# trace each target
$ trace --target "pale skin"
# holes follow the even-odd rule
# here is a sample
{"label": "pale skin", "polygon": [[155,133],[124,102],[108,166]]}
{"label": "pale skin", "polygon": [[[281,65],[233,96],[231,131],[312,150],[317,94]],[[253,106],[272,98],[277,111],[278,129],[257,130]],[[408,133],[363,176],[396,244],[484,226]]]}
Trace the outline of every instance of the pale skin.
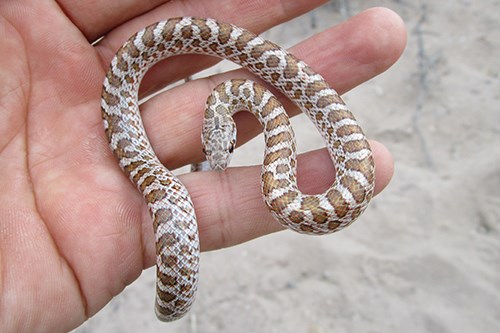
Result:
{"label": "pale skin", "polygon": [[[78,326],[95,313],[154,263],[155,253],[151,220],[141,195],[123,174],[111,153],[104,135],[100,110],[100,92],[105,71],[114,53],[129,36],[146,25],[165,18],[185,15],[215,18],[242,26],[257,33],[304,13],[323,3],[323,0],[259,1],[251,8],[246,0],[198,0],[54,1],[2,0],[0,4],[0,231],[0,332],[54,332],[67,331]],[[399,58],[406,41],[405,27],[399,17],[387,9],[370,9],[289,49],[324,76],[339,93],[343,93],[386,70]],[[227,169],[224,173],[193,173],[180,177],[191,193],[196,209],[202,250],[211,250],[235,245],[281,229],[266,210],[260,194],[260,166]],[[200,137],[204,102],[212,87],[223,80],[249,74],[233,72],[186,84],[161,95],[141,106],[146,129],[157,154],[169,168],[176,168],[203,159]],[[213,59],[188,56],[168,61],[150,72],[142,87],[143,96],[211,64]],[[332,182],[334,171],[326,151],[320,150],[299,157],[299,186],[306,192],[321,192]],[[382,144],[371,141],[377,169],[376,194],[389,184],[393,171],[392,156]],[[261,129],[248,113],[236,116],[240,144],[256,135]],[[292,115],[298,112],[287,103],[286,107]],[[93,42],[104,35],[104,39],[93,46]]]}

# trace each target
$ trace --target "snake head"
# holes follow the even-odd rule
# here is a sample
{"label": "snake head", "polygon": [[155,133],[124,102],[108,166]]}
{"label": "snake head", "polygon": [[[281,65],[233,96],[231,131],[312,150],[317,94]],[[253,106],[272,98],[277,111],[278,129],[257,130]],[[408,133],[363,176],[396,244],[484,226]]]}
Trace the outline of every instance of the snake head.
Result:
{"label": "snake head", "polygon": [[236,142],[236,126],[231,116],[226,111],[213,115],[213,117],[205,118],[203,126],[202,137],[203,151],[212,170],[221,171],[226,169],[232,157]]}

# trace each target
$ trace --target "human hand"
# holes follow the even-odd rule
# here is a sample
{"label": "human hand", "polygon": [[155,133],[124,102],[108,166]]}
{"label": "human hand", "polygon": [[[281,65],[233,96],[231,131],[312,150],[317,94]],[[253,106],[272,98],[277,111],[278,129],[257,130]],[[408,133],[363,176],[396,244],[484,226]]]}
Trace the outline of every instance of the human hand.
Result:
{"label": "human hand", "polygon": [[[0,158],[0,289],[0,332],[46,332],[66,331],[76,327],[98,311],[146,268],[154,264],[155,252],[151,220],[142,197],[118,167],[105,139],[100,110],[100,95],[104,74],[114,53],[131,34],[149,24],[168,17],[188,15],[215,18],[242,26],[257,33],[303,13],[324,2],[319,0],[265,1],[266,11],[262,11],[263,4],[248,7],[245,1],[235,0],[221,6],[220,1],[206,0],[203,4],[186,1],[130,1],[118,8],[110,1],[87,1],[73,2],[62,0],[58,3],[13,1],[3,1],[0,5]],[[384,71],[398,58],[405,44],[404,28],[399,18],[388,10],[373,9],[307,40],[290,50],[324,76],[341,93]],[[268,212],[260,196],[260,167],[233,168],[210,177],[202,173],[187,174],[180,178],[190,191],[197,211],[202,251],[234,245],[281,229]],[[143,117],[148,135],[160,159],[171,169],[202,159],[199,137],[204,102],[215,82],[241,76],[235,73],[227,73],[177,87],[142,105]],[[168,60],[151,71],[142,85],[142,97],[213,63],[213,59],[185,56]],[[305,192],[319,192],[332,182],[334,172],[326,150],[307,153],[299,159],[299,183]],[[371,141],[377,167],[376,194],[386,186],[392,174],[392,157],[382,145]],[[250,115],[242,114],[237,117],[240,143],[248,140],[261,130],[255,122],[244,121]],[[107,35],[95,45],[90,44],[103,35]],[[287,103],[290,114],[298,113]]]}

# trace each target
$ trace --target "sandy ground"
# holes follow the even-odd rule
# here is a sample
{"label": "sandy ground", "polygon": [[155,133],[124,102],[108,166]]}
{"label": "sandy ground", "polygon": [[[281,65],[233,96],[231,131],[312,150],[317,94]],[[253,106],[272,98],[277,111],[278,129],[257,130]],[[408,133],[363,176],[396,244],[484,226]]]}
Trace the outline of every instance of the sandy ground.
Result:
{"label": "sandy ground", "polygon": [[[188,333],[219,332],[304,332],[308,333],[339,332],[469,332],[500,333],[500,109],[500,0],[466,1],[394,1],[335,1],[311,13],[268,32],[265,36],[285,46],[289,46],[370,6],[380,5],[392,8],[405,19],[409,33],[409,45],[401,61],[386,73],[349,93],[345,98],[370,137],[385,143],[393,151],[397,170],[390,187],[376,199],[361,220],[341,233],[326,237],[306,237],[287,232],[271,235],[234,248],[203,254],[200,289],[194,308],[185,319],[171,324],[159,323],[153,313],[154,285],[154,269],[148,270],[102,311],[74,332],[184,332]],[[294,121],[300,151],[322,147],[322,142],[304,117]],[[263,145],[260,137],[238,151],[234,163],[240,165],[261,163]]]}

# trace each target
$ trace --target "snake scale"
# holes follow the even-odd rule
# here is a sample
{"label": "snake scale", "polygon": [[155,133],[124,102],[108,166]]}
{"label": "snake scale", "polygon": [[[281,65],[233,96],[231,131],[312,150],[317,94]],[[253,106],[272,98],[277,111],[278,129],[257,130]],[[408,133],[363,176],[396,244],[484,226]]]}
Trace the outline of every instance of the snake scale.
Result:
{"label": "snake scale", "polygon": [[153,24],[136,33],[121,47],[112,61],[103,84],[101,104],[105,130],[112,150],[120,166],[144,196],[152,217],[156,243],[157,291],[155,310],[159,320],[170,321],[182,317],[191,307],[197,287],[199,260],[199,242],[194,206],[185,187],[172,172],[165,168],[155,154],[145,132],[139,110],[138,91],[143,76],[156,63],[170,56],[185,54],[202,54],[228,59],[244,67],[285,94],[301,108],[314,123],[325,140],[336,169],[336,180],[324,193],[315,195],[302,194],[297,187],[295,141],[287,115],[278,99],[260,85],[246,80],[232,80],[221,84],[214,89],[207,101],[202,139],[207,159],[215,169],[224,169],[235,145],[235,126],[230,116],[239,110],[248,110],[254,113],[264,127],[266,146],[261,183],[264,199],[271,213],[281,224],[300,233],[313,234],[325,234],[337,231],[350,224],[363,212],[372,196],[374,187],[374,160],[365,135],[353,116],[337,93],[316,73],[307,65],[277,45],[236,26],[211,19],[181,17],[170,19]]}

